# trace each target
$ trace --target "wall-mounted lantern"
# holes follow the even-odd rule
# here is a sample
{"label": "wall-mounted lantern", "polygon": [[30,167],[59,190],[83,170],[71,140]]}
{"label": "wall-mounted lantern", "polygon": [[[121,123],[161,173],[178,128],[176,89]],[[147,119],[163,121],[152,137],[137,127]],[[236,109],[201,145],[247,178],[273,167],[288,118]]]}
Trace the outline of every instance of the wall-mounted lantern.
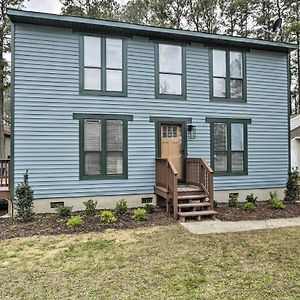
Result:
{"label": "wall-mounted lantern", "polygon": [[189,140],[196,139],[196,126],[192,125],[188,125],[187,128],[187,135]]}

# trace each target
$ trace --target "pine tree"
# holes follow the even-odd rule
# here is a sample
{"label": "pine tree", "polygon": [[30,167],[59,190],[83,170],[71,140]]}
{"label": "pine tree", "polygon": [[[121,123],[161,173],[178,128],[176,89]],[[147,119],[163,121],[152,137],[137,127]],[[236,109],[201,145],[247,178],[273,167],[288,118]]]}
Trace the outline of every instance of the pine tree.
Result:
{"label": "pine tree", "polygon": [[32,220],[33,216],[34,216],[33,209],[33,205],[34,193],[32,189],[29,184],[29,178],[28,171],[27,169],[23,177],[23,182],[18,184],[15,191],[16,198],[14,204],[15,205],[18,217],[24,222]]}

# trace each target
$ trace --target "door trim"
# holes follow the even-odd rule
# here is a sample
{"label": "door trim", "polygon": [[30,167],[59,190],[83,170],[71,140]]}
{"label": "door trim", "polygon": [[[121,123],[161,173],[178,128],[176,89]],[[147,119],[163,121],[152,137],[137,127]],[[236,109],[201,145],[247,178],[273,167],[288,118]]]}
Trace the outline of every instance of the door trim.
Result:
{"label": "door trim", "polygon": [[155,124],[155,157],[158,158],[161,156],[161,125],[163,124],[167,124],[180,125],[182,129],[182,145],[183,155],[182,164],[183,162],[182,171],[182,180],[180,181],[185,181],[186,174],[185,165],[185,161],[187,157],[188,152],[187,151],[187,124],[192,123],[192,118],[161,117],[150,117],[150,122],[154,122]]}

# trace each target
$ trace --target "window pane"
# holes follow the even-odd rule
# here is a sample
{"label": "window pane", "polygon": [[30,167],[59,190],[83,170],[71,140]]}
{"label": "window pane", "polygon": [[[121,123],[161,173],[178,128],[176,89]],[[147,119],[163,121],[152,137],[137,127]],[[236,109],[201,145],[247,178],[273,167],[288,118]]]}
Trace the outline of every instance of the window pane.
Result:
{"label": "window pane", "polygon": [[101,38],[88,36],[84,36],[84,66],[97,67],[101,67]]}
{"label": "window pane", "polygon": [[159,44],[159,70],[160,72],[173,73],[182,73],[182,47],[180,46],[171,45]]}
{"label": "window pane", "polygon": [[214,126],[214,151],[226,151],[227,149],[227,125],[223,123],[215,123]]}
{"label": "window pane", "polygon": [[231,80],[230,83],[231,94],[231,98],[242,98],[242,80]]}
{"label": "window pane", "polygon": [[227,171],[227,152],[219,152],[214,154],[214,170],[217,171]]}
{"label": "window pane", "polygon": [[85,155],[85,175],[99,175],[100,173],[100,152],[86,152]]}
{"label": "window pane", "polygon": [[106,124],[107,134],[107,151],[123,151],[123,121],[119,120],[107,120]]}
{"label": "window pane", "polygon": [[122,92],[122,71],[112,70],[107,70],[106,75],[107,73],[106,82],[106,90],[109,91],[113,91]]}
{"label": "window pane", "polygon": [[243,154],[244,156],[243,152],[232,152],[232,171],[243,171]]}
{"label": "window pane", "polygon": [[101,90],[101,69],[97,69],[85,68],[84,71],[84,89],[91,90]]}
{"label": "window pane", "polygon": [[97,120],[85,120],[84,125],[84,151],[100,151],[101,149],[101,121]]}
{"label": "window pane", "polygon": [[159,74],[160,87],[160,91],[159,89],[160,94],[166,94],[177,95],[181,95],[181,75]]}
{"label": "window pane", "polygon": [[242,78],[242,53],[238,52],[230,52],[230,77],[233,78]]}
{"label": "window pane", "polygon": [[213,96],[216,97],[225,97],[226,83],[225,79],[221,78],[214,78],[213,81]]}
{"label": "window pane", "polygon": [[226,51],[220,50],[213,50],[213,76],[220,77],[226,77]]}
{"label": "window pane", "polygon": [[234,151],[244,150],[244,140],[243,133],[244,125],[242,124],[231,124],[231,150]]}
{"label": "window pane", "polygon": [[123,153],[121,152],[108,152],[107,155],[107,174],[111,175],[114,174],[123,174]]}
{"label": "window pane", "polygon": [[107,38],[106,41],[106,64],[107,68],[123,69],[122,68],[122,40],[120,39],[115,39]]}

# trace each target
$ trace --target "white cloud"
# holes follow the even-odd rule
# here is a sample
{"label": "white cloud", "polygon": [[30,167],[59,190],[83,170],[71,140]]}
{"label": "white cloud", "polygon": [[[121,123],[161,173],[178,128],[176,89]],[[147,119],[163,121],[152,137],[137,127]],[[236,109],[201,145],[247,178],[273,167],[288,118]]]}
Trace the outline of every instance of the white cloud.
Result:
{"label": "white cloud", "polygon": [[28,0],[25,3],[25,10],[35,11],[42,12],[51,13],[60,14],[61,10],[61,4],[59,0],[32,0],[28,1]]}

